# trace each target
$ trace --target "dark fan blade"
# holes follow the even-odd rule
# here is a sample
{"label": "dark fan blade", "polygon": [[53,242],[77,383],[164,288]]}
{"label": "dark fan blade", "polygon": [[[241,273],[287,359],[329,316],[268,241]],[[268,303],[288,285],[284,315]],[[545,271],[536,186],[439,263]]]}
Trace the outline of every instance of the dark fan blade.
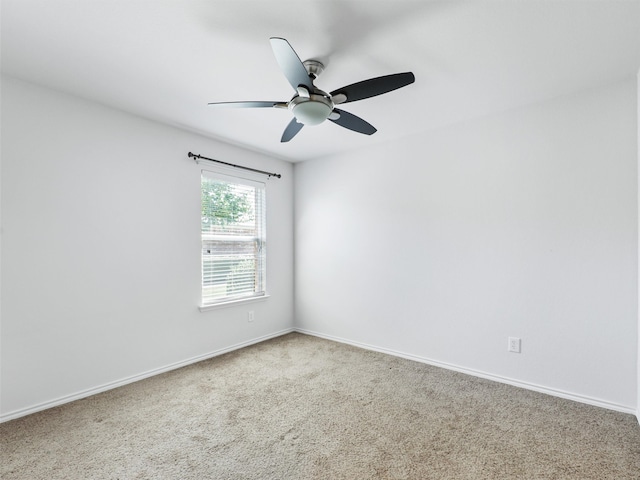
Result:
{"label": "dark fan blade", "polygon": [[287,142],[291,140],[302,128],[303,124],[297,122],[296,118],[293,118],[286,128],[282,135],[281,142]]}
{"label": "dark fan blade", "polygon": [[334,109],[333,112],[337,112],[340,116],[334,119],[329,116],[329,120],[341,126],[359,133],[370,135],[376,132],[376,128],[364,120],[348,112],[338,109]]}
{"label": "dark fan blade", "polygon": [[336,101],[336,103],[346,103],[364,99],[386,93],[413,83],[415,80],[413,73],[409,72],[401,73],[378,77],[355,83],[341,88],[331,92],[331,96],[344,95],[347,99],[343,101]]}
{"label": "dark fan blade", "polygon": [[301,85],[305,85],[310,92],[314,90],[312,79],[310,78],[306,69],[296,53],[288,42],[284,38],[272,37],[270,40],[273,52],[280,67],[289,82],[295,90]]}
{"label": "dark fan blade", "polygon": [[261,108],[278,107],[287,108],[287,102],[263,101],[240,101],[238,102],[214,102],[207,104],[215,107],[240,108]]}

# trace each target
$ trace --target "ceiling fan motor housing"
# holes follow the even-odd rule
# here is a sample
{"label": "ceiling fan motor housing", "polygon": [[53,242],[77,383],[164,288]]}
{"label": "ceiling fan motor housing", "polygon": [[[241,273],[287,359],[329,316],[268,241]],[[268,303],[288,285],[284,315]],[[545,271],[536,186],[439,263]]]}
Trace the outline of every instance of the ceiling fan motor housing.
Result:
{"label": "ceiling fan motor housing", "polygon": [[310,94],[309,97],[297,95],[289,102],[288,107],[296,118],[298,122],[308,126],[313,125],[317,125],[325,121],[333,111],[334,105],[329,96],[318,94]]}

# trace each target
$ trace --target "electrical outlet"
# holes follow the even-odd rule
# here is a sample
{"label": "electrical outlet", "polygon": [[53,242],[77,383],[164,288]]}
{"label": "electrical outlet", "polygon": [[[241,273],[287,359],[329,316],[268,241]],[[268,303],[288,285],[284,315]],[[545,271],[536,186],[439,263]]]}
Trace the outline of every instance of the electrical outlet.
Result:
{"label": "electrical outlet", "polygon": [[521,339],[516,337],[509,337],[508,340],[508,351],[510,352],[517,353],[521,353]]}
{"label": "electrical outlet", "polygon": [[253,322],[254,320],[254,311],[248,311],[248,320],[249,322]]}

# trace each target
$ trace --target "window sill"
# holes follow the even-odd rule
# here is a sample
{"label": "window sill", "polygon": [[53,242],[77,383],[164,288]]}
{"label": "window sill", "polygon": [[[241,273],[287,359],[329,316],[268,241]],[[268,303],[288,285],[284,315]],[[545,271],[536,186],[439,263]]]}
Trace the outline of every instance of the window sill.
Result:
{"label": "window sill", "polygon": [[265,300],[271,296],[266,294],[264,295],[258,296],[240,299],[223,302],[218,303],[210,305],[202,306],[202,305],[198,307],[200,312],[204,312],[217,309],[239,305],[243,304],[256,302]]}

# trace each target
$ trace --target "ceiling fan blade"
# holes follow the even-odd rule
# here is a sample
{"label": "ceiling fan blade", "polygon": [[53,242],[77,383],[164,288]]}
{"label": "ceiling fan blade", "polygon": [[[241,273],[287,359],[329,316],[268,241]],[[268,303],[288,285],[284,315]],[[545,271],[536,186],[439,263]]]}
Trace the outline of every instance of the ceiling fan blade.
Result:
{"label": "ceiling fan blade", "polygon": [[[373,78],[359,82],[341,88],[329,93],[333,97],[339,96],[334,99],[334,103],[338,104],[351,102],[372,97],[392,91],[410,84],[414,82],[415,78],[413,72],[402,73],[394,74]],[[343,96],[346,97],[343,101]]]}
{"label": "ceiling fan blade", "polygon": [[287,108],[287,102],[263,101],[239,101],[237,102],[212,102],[207,104],[210,106],[218,107],[235,108],[268,108],[272,107]]}
{"label": "ceiling fan blade", "polygon": [[293,118],[286,128],[282,135],[281,142],[287,142],[291,140],[302,128],[303,124],[297,122],[296,118]]}
{"label": "ceiling fan blade", "polygon": [[328,118],[331,121],[343,127],[362,134],[371,135],[377,131],[377,129],[363,119],[343,110],[338,109],[334,109],[333,112],[337,112],[340,116],[336,119],[333,115]]}
{"label": "ceiling fan blade", "polygon": [[312,80],[300,59],[294,50],[286,39],[273,36],[270,40],[273,51],[277,61],[286,78],[295,90],[301,85],[306,86],[309,91],[313,91],[314,89]]}

